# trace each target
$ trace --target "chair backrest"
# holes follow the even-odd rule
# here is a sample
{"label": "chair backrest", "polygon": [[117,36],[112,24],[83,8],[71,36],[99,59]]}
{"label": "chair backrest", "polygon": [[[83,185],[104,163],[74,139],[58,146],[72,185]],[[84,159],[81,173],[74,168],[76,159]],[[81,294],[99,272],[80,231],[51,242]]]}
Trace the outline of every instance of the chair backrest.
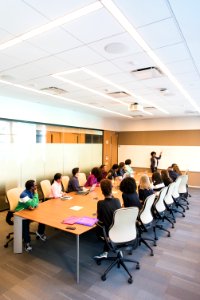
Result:
{"label": "chair backrest", "polygon": [[167,192],[165,196],[164,201],[167,205],[170,205],[174,203],[173,196],[172,198],[174,187],[175,189],[175,182],[171,182],[173,183],[169,184]]}
{"label": "chair backrest", "polygon": [[181,180],[182,180],[180,176],[175,180],[175,183],[174,188],[172,194],[172,195],[175,199],[179,197],[180,196],[179,193],[179,186],[181,182]]}
{"label": "chair backrest", "polygon": [[136,239],[137,234],[136,227],[136,222],[138,214],[138,210],[139,211],[137,207],[129,207],[127,208],[123,208],[117,209],[114,213],[113,218],[113,222],[110,229],[109,230],[109,237],[112,243],[122,243],[131,241],[135,239]]}
{"label": "chair backrest", "polygon": [[51,184],[49,180],[44,180],[40,182],[40,185],[43,193],[44,199],[48,198],[51,192]]}
{"label": "chair backrest", "polygon": [[181,182],[180,183],[178,192],[181,194],[187,193],[187,189],[188,175],[181,175],[180,178],[181,178]]}
{"label": "chair backrest", "polygon": [[84,173],[79,173],[77,174],[78,176],[79,185],[81,186],[84,186],[87,180],[86,179],[86,174]]}
{"label": "chair backrest", "polygon": [[69,180],[69,176],[62,176],[62,183],[65,193],[67,191]]}
{"label": "chair backrest", "polygon": [[18,188],[14,188],[7,191],[6,194],[9,204],[9,209],[10,211],[14,211],[16,207],[17,206],[19,201],[20,195],[24,189],[21,187],[16,187]]}
{"label": "chair backrest", "polygon": [[162,189],[159,194],[155,204],[155,207],[158,213],[160,213],[166,210],[165,204],[164,203],[164,199],[168,189],[167,185],[166,187],[162,188]]}
{"label": "chair backrest", "polygon": [[153,221],[153,217],[151,209],[152,209],[152,206],[154,202],[155,198],[155,196],[157,195],[153,194],[149,196],[145,199],[143,206],[143,207],[140,212],[139,218],[141,222],[145,225],[146,224],[148,224]]}

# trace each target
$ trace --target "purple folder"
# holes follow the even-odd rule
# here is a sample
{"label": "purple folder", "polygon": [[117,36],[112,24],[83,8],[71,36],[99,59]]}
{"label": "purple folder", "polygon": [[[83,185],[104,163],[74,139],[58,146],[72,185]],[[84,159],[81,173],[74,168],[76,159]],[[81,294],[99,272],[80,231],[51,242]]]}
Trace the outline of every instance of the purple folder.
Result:
{"label": "purple folder", "polygon": [[75,216],[71,216],[69,217],[68,217],[62,221],[63,224],[67,224],[72,225],[76,223],[78,219],[79,221],[80,217]]}
{"label": "purple folder", "polygon": [[79,224],[92,227],[98,220],[97,218],[87,217],[83,217],[79,218],[76,222],[76,224]]}

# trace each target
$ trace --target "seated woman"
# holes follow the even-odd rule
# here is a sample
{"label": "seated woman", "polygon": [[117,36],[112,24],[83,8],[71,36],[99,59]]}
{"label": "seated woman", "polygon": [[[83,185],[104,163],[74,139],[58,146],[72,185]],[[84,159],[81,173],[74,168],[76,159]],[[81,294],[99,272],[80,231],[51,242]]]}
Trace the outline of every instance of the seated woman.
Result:
{"label": "seated woman", "polygon": [[170,166],[169,168],[168,166],[168,171],[169,175],[173,182],[174,181],[175,181],[179,175],[177,175],[179,174],[174,171],[172,166]]}
{"label": "seated woman", "polygon": [[171,183],[174,181],[170,178],[168,171],[169,170],[161,170],[161,177],[165,186],[167,186]]}
{"label": "seated woman", "polygon": [[160,174],[158,171],[154,172],[152,175],[153,189],[155,192],[159,192],[164,186],[165,188],[165,184],[164,184]]}
{"label": "seated woman", "polygon": [[72,171],[72,177],[70,178],[67,191],[68,193],[74,191],[81,191],[82,189],[82,187],[80,187],[78,179],[79,168],[77,167],[78,168],[73,168]]}
{"label": "seated woman", "polygon": [[97,186],[99,186],[98,179],[100,175],[100,171],[98,167],[94,167],[91,171],[91,173],[88,178],[84,186],[87,187],[94,185],[92,184],[97,184]]}
{"label": "seated woman", "polygon": [[142,203],[143,204],[146,198],[151,195],[155,193],[154,192],[152,188],[151,189],[151,184],[149,178],[146,174],[145,174],[141,176],[139,183],[139,198]]}
{"label": "seated woman", "polygon": [[125,168],[125,163],[124,162],[120,162],[119,165],[118,172],[117,170],[117,175],[123,178],[124,174],[126,173]]}
{"label": "seated woman", "polygon": [[125,172],[128,173],[129,176],[132,177],[134,176],[134,172],[131,166],[131,160],[130,159],[126,159],[125,162]]}
{"label": "seated woman", "polygon": [[113,164],[112,168],[110,169],[108,173],[107,178],[111,180],[116,178],[118,176],[117,173],[119,167],[118,164]]}
{"label": "seated woman", "polygon": [[98,180],[99,183],[101,180],[106,178],[108,173],[107,170],[107,166],[104,164],[102,164],[99,169],[100,173]]}
{"label": "seated woman", "polygon": [[177,176],[182,175],[182,173],[179,168],[177,164],[173,163],[175,164],[172,164],[173,171],[177,173],[179,175]]}
{"label": "seated woman", "polygon": [[138,195],[136,191],[137,190],[137,186],[134,178],[130,177],[127,177],[122,180],[120,184],[120,191],[122,191],[123,206],[126,207],[138,207],[140,210],[142,206],[142,205],[140,202]]}
{"label": "seated woman", "polygon": [[54,176],[54,178],[52,182],[51,188],[51,192],[49,196],[49,198],[59,198],[65,195],[67,193],[62,192],[62,174],[60,173],[56,173]]}

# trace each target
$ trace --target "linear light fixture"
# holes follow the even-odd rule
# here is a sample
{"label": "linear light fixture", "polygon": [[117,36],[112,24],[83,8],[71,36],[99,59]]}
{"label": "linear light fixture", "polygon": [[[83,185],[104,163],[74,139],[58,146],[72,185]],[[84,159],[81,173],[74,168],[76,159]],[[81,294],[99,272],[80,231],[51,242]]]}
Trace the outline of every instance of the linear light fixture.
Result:
{"label": "linear light fixture", "polygon": [[[67,83],[72,85],[83,89],[95,94],[116,102],[126,106],[129,107],[129,104],[125,102],[115,98],[106,94],[90,88],[82,84],[80,84],[76,82],[63,77],[63,75],[71,74],[74,73],[82,71],[88,74],[93,77],[98,79],[103,82],[115,87],[116,88],[125,92],[129,94],[135,98],[139,99],[139,96],[137,96],[123,87],[114,83],[108,79],[104,77],[103,77],[96,73],[84,67],[80,67],[82,68],[78,68],[62,72],[51,75],[53,77]],[[159,108],[155,105],[149,101],[146,101],[140,97],[140,101],[141,100],[151,105],[153,105],[159,109],[159,110],[164,112],[165,113],[169,113]],[[144,110],[143,113],[146,114],[151,115],[153,114]]]}
{"label": "linear light fixture", "polygon": [[92,108],[92,109],[104,111],[109,113],[118,115],[124,117],[128,118],[132,118],[131,116],[123,114],[110,110],[101,107],[97,107],[93,105],[85,103],[83,103],[79,101],[72,99],[61,96],[51,94],[47,92],[42,91],[29,87],[24,86],[19,84],[15,84],[8,81],[2,80],[0,80],[0,83],[4,84],[18,88],[28,91],[30,91],[39,94],[49,96],[54,98],[63,100],[69,102],[78,104],[83,106]]}
{"label": "linear light fixture", "polygon": [[[118,89],[123,91],[129,94],[135,98],[144,102],[145,103],[152,105],[158,109],[160,111],[166,114],[170,114],[167,111],[154,104],[154,103],[145,99],[120,85],[114,83],[108,79],[104,77],[103,77],[96,73],[84,67],[80,68],[83,69],[86,73],[91,75],[92,76],[97,78],[102,81],[111,85]],[[152,114],[148,112],[145,113],[153,115]]]}
{"label": "linear light fixture", "polygon": [[[120,100],[105,94],[96,90],[90,88],[82,84],[80,84],[76,82],[65,78],[60,75],[65,75],[70,73],[70,71],[65,71],[67,72],[58,73],[51,75],[53,77],[62,81],[70,84],[77,87],[82,89],[87,90],[87,91],[100,96],[116,102],[126,106],[128,107],[128,104]],[[84,71],[81,67],[80,69],[76,69],[76,72]],[[73,72],[74,74],[74,69]]]}
{"label": "linear light fixture", "polygon": [[139,45],[150,57],[159,67],[166,75],[177,88],[190,103],[200,114],[200,108],[197,104],[192,98],[189,94],[182,86],[179,82],[170,71],[163,63],[159,58],[152,50],[139,34],[136,30],[132,25],[121,12],[118,8],[113,2],[112,0],[100,0],[103,5],[117,20],[122,26],[130,35]]}
{"label": "linear light fixture", "polygon": [[58,27],[71,21],[79,18],[86,15],[98,10],[102,8],[102,4],[98,1],[91,4],[75,11],[68,14],[44,25],[34,29],[28,32],[8,41],[0,45],[0,50],[2,50],[10,47],[20,43],[33,37],[37,36],[54,28]]}

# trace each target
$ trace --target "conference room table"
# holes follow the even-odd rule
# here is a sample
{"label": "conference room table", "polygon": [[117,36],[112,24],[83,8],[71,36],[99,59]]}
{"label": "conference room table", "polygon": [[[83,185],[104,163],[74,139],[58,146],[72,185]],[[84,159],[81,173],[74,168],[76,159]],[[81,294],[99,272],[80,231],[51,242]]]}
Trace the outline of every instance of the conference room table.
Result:
{"label": "conference room table", "polygon": [[[71,225],[76,229],[72,230],[65,228],[70,225],[64,224],[61,222],[68,217],[74,216],[78,217],[82,217],[86,216],[95,218],[96,216],[97,204],[98,200],[104,199],[104,198],[99,187],[96,187],[95,190],[86,195],[84,195],[73,193],[67,194],[73,198],[68,200],[56,199],[51,199],[41,203],[39,205],[36,209],[32,210],[22,210],[14,214],[14,253],[23,253],[22,232],[22,220],[26,219],[47,225],[52,227],[76,235],[76,280],[79,284],[79,257],[80,253],[79,244],[79,239],[80,235],[87,232],[97,225],[91,227],[77,224]],[[117,198],[121,199],[121,193],[118,188],[113,188],[113,196]]]}

